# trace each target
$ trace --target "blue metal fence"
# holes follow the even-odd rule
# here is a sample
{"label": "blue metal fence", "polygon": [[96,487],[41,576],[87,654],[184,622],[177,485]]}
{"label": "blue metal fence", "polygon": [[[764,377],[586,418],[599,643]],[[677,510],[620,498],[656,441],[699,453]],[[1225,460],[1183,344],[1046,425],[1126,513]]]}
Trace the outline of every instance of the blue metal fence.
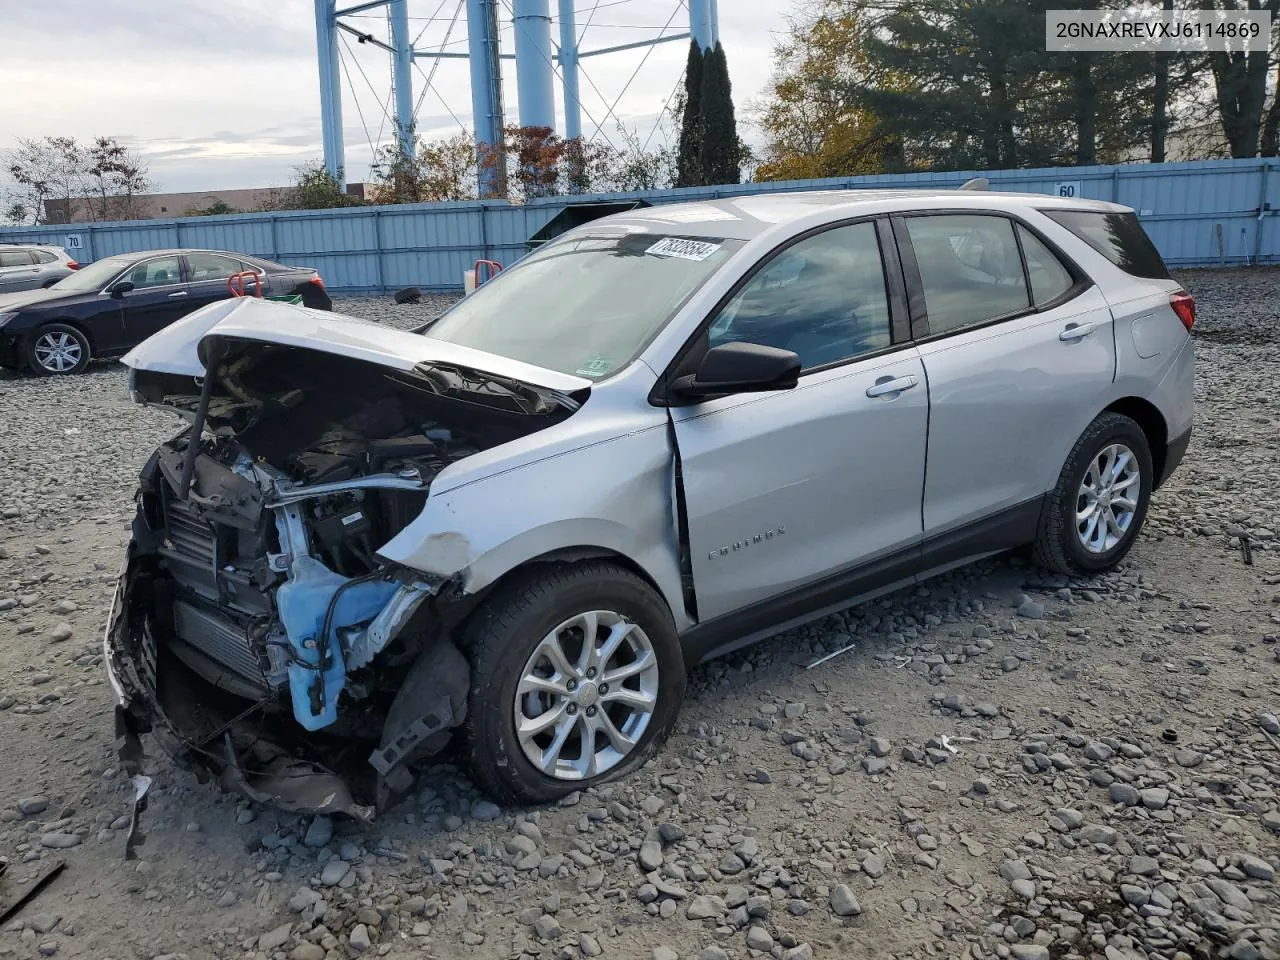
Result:
{"label": "blue metal fence", "polygon": [[495,201],[384,206],[0,229],[0,242],[43,242],[64,246],[83,263],[116,254],[159,248],[195,247],[231,250],[316,268],[336,292],[383,292],[413,285],[429,290],[459,290],[464,271],[481,258],[510,263],[526,252],[526,240],[562,210],[566,200],[640,198],[661,203],[768,192],[825,189],[955,187],[976,176],[989,178],[992,189],[1077,196],[1118,202],[1134,208],[1170,266],[1203,266],[1280,263],[1280,158],[1172,163],[886,175],[543,199],[523,206]]}

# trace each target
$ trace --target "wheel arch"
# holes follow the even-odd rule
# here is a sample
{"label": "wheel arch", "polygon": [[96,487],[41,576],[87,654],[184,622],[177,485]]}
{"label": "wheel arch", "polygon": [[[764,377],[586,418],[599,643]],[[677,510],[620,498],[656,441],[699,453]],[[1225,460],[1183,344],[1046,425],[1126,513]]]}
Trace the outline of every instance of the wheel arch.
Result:
{"label": "wheel arch", "polygon": [[454,636],[460,635],[462,624],[494,594],[525,577],[535,576],[541,568],[560,564],[574,566],[592,561],[602,561],[611,563],[633,574],[650,587],[675,620],[675,612],[671,608],[670,599],[664,592],[656,577],[640,562],[618,549],[596,544],[582,544],[555,548],[522,560],[476,589],[453,596],[447,606],[445,627]]}
{"label": "wheel arch", "polygon": [[57,317],[39,321],[26,333],[25,337],[27,342],[45,328],[52,325],[63,325],[72,327],[80,332],[88,342],[92,353],[96,356],[97,346],[94,336],[82,320],[71,317]]}
{"label": "wheel arch", "polygon": [[1152,489],[1158,489],[1161,483],[1167,458],[1169,440],[1167,423],[1164,416],[1156,406],[1149,401],[1134,395],[1114,401],[1102,412],[1113,412],[1127,417],[1137,423],[1146,437],[1151,454],[1154,475]]}

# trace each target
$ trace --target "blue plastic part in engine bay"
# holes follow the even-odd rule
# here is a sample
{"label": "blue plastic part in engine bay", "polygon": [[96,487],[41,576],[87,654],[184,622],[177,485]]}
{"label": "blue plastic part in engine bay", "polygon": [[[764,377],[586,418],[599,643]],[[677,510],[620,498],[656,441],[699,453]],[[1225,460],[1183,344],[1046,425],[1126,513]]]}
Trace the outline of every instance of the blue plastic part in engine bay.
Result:
{"label": "blue plastic part in engine bay", "polygon": [[[346,681],[346,668],[339,631],[343,628],[366,624],[374,619],[390,601],[398,589],[396,583],[382,579],[354,582],[331,570],[314,557],[304,556],[296,561],[291,579],[279,588],[276,595],[277,609],[292,651],[289,673],[289,684],[296,721],[306,729],[315,731],[332,724],[337,718],[337,701]],[[336,591],[348,584],[335,603],[329,635],[322,645],[319,637],[329,604]],[[329,665],[322,667],[325,649]]]}

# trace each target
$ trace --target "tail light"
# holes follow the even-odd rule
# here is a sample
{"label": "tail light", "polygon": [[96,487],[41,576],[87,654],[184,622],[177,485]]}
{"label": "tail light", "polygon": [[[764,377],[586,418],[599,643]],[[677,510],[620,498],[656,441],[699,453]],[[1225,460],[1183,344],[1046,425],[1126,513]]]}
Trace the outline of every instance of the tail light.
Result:
{"label": "tail light", "polygon": [[324,288],[324,283],[322,278],[318,275],[317,275],[310,278],[307,282],[316,286],[323,290]]}
{"label": "tail light", "polygon": [[1192,331],[1196,318],[1195,300],[1192,296],[1184,292],[1179,292],[1170,296],[1170,305],[1188,332]]}
{"label": "tail light", "polygon": [[69,269],[75,270],[79,269],[79,263],[74,260],[68,260],[64,263]]}

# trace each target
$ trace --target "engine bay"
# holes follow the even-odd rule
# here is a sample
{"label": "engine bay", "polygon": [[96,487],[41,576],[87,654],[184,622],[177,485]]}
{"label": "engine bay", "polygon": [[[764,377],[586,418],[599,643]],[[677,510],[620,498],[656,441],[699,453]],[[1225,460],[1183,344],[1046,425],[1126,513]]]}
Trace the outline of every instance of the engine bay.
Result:
{"label": "engine bay", "polygon": [[378,556],[378,549],[422,513],[434,478],[452,463],[560,421],[574,408],[511,383],[448,368],[403,372],[334,354],[278,345],[241,343],[229,351],[210,382],[162,374],[134,378],[134,398],[173,409],[193,420],[192,426],[156,450],[141,474],[131,556],[126,652],[148,700],[171,719],[185,716],[184,740],[204,751],[252,715],[259,729],[245,741],[260,750],[263,730],[292,754],[324,756],[361,751],[382,779],[411,757],[440,747],[465,708],[467,666],[439,627],[450,586],[422,572],[396,567]]}

